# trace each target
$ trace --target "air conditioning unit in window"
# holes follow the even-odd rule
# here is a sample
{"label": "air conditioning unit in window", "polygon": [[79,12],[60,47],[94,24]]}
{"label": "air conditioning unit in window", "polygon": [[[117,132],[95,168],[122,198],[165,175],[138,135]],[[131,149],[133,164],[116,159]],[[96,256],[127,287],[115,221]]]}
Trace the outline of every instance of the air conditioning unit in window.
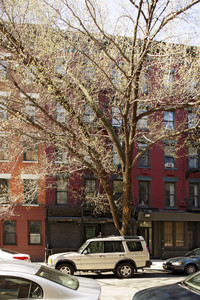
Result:
{"label": "air conditioning unit in window", "polygon": [[174,163],[165,163],[165,167],[168,168],[174,168]]}

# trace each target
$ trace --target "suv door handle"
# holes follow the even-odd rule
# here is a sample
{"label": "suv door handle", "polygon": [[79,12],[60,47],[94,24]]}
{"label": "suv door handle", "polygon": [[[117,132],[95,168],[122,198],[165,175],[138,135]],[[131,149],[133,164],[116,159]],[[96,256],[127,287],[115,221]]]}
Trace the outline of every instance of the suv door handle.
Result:
{"label": "suv door handle", "polygon": [[124,254],[121,254],[118,256],[123,257],[124,257]]}
{"label": "suv door handle", "polygon": [[105,257],[105,255],[100,255],[100,257]]}

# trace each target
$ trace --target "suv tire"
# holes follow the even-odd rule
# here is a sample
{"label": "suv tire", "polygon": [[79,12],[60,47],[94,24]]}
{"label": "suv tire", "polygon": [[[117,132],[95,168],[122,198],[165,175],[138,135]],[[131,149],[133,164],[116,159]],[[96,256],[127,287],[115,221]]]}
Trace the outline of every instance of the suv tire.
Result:
{"label": "suv tire", "polygon": [[116,269],[116,273],[119,278],[129,278],[133,277],[134,271],[134,267],[129,263],[124,262],[124,263],[119,264]]}
{"label": "suv tire", "polygon": [[58,270],[62,271],[62,272],[67,274],[72,275],[74,274],[74,270],[73,266],[67,263],[61,263],[63,264],[59,264],[57,267]]}

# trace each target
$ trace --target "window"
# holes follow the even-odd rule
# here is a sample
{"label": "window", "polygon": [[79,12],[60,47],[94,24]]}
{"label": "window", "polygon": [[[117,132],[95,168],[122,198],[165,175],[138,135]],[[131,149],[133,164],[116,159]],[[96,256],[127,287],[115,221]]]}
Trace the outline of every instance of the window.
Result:
{"label": "window", "polygon": [[142,205],[149,205],[150,203],[150,182],[148,181],[139,181],[139,204]]}
{"label": "window", "polygon": [[7,245],[15,245],[16,243],[16,221],[5,221],[4,224],[4,244]]}
{"label": "window", "polygon": [[64,76],[66,72],[66,62],[64,57],[62,57],[58,59],[56,66],[56,73],[61,76]]}
{"label": "window", "polygon": [[174,128],[174,113],[171,111],[165,111],[164,114],[164,128],[167,130],[173,130]]}
{"label": "window", "polygon": [[92,238],[96,236],[96,227],[94,226],[84,226],[84,234],[85,240]]}
{"label": "window", "polygon": [[33,121],[35,121],[36,117],[36,108],[32,102],[27,100],[25,106],[25,113],[27,117]]}
{"label": "window", "polygon": [[[149,149],[147,150],[139,157],[138,162],[138,166],[141,167],[149,167],[150,163],[150,153]],[[143,143],[140,143],[139,141],[138,146],[138,151],[141,152],[147,147],[147,144]]]}
{"label": "window", "polygon": [[[148,128],[148,116],[146,116],[148,115],[144,116],[138,120],[137,126],[138,130],[147,130]],[[146,112],[148,110],[144,107],[140,107],[142,108],[138,108],[137,111],[137,116],[139,116],[141,114]]]}
{"label": "window", "polygon": [[139,84],[140,91],[143,93],[148,94],[149,86],[149,74],[147,68],[145,71],[144,69],[142,73],[141,74]]}
{"label": "window", "polygon": [[176,230],[175,232],[176,236],[175,241],[175,245],[178,247],[183,247],[184,245],[184,223],[182,222],[176,222],[175,225],[175,230]]}
{"label": "window", "polygon": [[39,221],[30,221],[28,222],[29,234],[29,244],[41,244],[41,222]]}
{"label": "window", "polygon": [[8,65],[7,61],[1,60],[0,61],[0,79],[1,81],[5,81],[7,79],[8,75]]}
{"label": "window", "polygon": [[115,146],[113,144],[112,148],[113,146],[113,164],[116,165],[120,166],[120,160]]}
{"label": "window", "polygon": [[200,207],[199,191],[199,184],[197,183],[189,183],[189,205],[192,207]]}
{"label": "window", "polygon": [[122,126],[122,119],[120,114],[120,110],[119,107],[115,106],[116,107],[112,107],[112,125],[113,127],[117,127],[117,128]]}
{"label": "window", "polygon": [[2,120],[6,120],[8,117],[8,113],[7,109],[8,101],[5,97],[0,96],[0,119]]}
{"label": "window", "polygon": [[175,70],[167,70],[164,72],[163,79],[163,85],[165,92],[170,93],[173,91],[175,82]]}
{"label": "window", "polygon": [[28,85],[28,83],[32,83],[34,82],[36,78],[35,77],[35,73],[36,75],[37,71],[35,67],[36,66],[30,66],[32,67],[27,68],[29,67],[25,67],[25,81]]}
{"label": "window", "polygon": [[189,110],[188,113],[188,128],[192,128],[193,127],[197,124],[198,120],[198,116],[196,112],[191,110]]}
{"label": "window", "polygon": [[2,300],[11,299],[18,299],[27,298],[25,299],[34,298],[43,298],[43,291],[41,287],[36,283],[22,278],[11,276],[1,276],[0,279],[0,288],[1,298]]}
{"label": "window", "polygon": [[95,119],[95,114],[91,107],[89,105],[85,105],[85,122],[90,123],[94,121]]}
{"label": "window", "polygon": [[38,204],[37,193],[37,180],[33,179],[26,179],[22,180],[24,181],[24,203],[27,204]]}
{"label": "window", "polygon": [[31,161],[29,162],[37,161],[37,144],[34,144],[34,140],[27,140],[24,144],[24,155],[23,160],[26,161]]}
{"label": "window", "polygon": [[184,247],[184,239],[185,241],[184,234],[184,230],[185,232],[184,226],[184,222],[164,222],[164,247]]}
{"label": "window", "polygon": [[59,175],[56,179],[56,201],[57,205],[63,205],[68,203],[68,178],[66,177],[59,177]]}
{"label": "window", "polygon": [[197,92],[198,86],[198,78],[195,78],[195,76],[191,74],[191,76],[192,77],[188,78],[188,90],[187,88],[188,93],[190,96],[194,96]]}
{"label": "window", "polygon": [[130,242],[127,242],[127,245],[130,252],[141,251],[143,251],[143,246],[142,248],[141,242],[132,241],[128,241]]}
{"label": "window", "polygon": [[176,203],[175,187],[175,183],[167,182],[165,184],[165,206],[168,207],[175,207]]}
{"label": "window", "polygon": [[113,190],[114,200],[117,201],[121,200],[122,199],[123,189],[123,181],[121,180],[116,179],[114,180],[113,181]]}
{"label": "window", "polygon": [[121,241],[105,241],[104,244],[104,253],[112,253],[121,252],[125,252]]}
{"label": "window", "polygon": [[164,222],[164,247],[172,247],[173,245],[173,229],[172,224],[173,226],[172,222]]}
{"label": "window", "polygon": [[8,160],[8,140],[5,134],[0,134],[0,161],[4,161]]}
{"label": "window", "polygon": [[85,195],[86,199],[91,200],[93,200],[96,195],[96,179],[85,179]]}
{"label": "window", "polygon": [[90,242],[86,249],[88,252],[89,253],[104,253],[104,242],[97,241],[94,241]]}
{"label": "window", "polygon": [[8,179],[4,179],[0,178],[0,202],[1,204],[8,203]]}
{"label": "window", "polygon": [[58,163],[67,163],[68,155],[68,153],[65,148],[63,149],[59,148],[55,148],[55,162]]}
{"label": "window", "polygon": [[175,146],[171,145],[165,145],[164,150],[164,164],[165,168],[175,168]]}
{"label": "window", "polygon": [[56,120],[59,122],[64,124],[67,123],[67,114],[66,110],[63,106],[58,103],[56,105]]}
{"label": "window", "polygon": [[90,64],[88,63],[90,62],[86,62],[83,72],[84,72],[84,77],[87,82],[91,82],[95,77],[95,68]]}
{"label": "window", "polygon": [[[122,83],[123,78],[122,77],[122,73],[119,68],[115,65],[115,67],[114,65],[111,71],[111,78],[113,85],[117,87],[118,89],[119,87]],[[122,69],[124,64],[122,63],[121,63],[119,65]]]}
{"label": "window", "polygon": [[188,154],[189,169],[198,168],[199,164],[198,159],[198,149],[195,147],[190,146],[188,150],[189,153]]}

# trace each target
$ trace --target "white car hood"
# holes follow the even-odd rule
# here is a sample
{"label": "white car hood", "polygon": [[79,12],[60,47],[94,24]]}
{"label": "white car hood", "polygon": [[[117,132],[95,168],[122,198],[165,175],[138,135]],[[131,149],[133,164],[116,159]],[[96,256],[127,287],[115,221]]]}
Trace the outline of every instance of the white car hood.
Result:
{"label": "white car hood", "polygon": [[91,293],[95,294],[94,293],[98,295],[100,294],[101,288],[99,283],[93,279],[87,278],[76,276],[79,282],[79,286],[78,291],[81,293]]}
{"label": "white car hood", "polygon": [[72,257],[76,256],[80,256],[81,255],[77,252],[62,252],[64,253],[59,253],[51,255],[50,257],[58,259],[58,258],[69,257],[74,256]]}

